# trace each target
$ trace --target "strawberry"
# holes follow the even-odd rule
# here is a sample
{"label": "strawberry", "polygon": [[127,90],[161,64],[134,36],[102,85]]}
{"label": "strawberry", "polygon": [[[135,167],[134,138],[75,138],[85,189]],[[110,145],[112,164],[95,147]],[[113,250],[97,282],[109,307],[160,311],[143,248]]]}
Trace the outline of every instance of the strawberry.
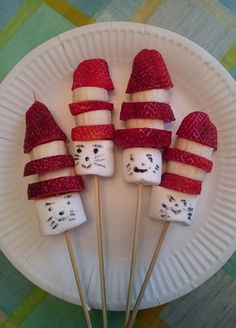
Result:
{"label": "strawberry", "polygon": [[35,146],[57,140],[62,140],[66,141],[67,138],[64,132],[59,128],[52,115],[44,104],[37,101],[26,111],[26,131],[24,143],[24,152],[29,153]]}
{"label": "strawberry", "polygon": [[69,104],[69,107],[72,115],[76,115],[87,112],[91,111],[100,110],[107,110],[112,111],[113,109],[113,104],[105,101],[81,101],[83,102],[78,102]]}
{"label": "strawberry", "polygon": [[153,89],[168,89],[174,86],[173,85],[167,68],[162,55],[158,51],[154,50],[143,49],[136,55],[134,59],[133,64],[131,75],[129,80],[127,88],[126,93],[132,93],[140,91],[148,90]]}
{"label": "strawberry", "polygon": [[175,174],[171,173],[163,173],[162,178],[160,186],[164,187],[168,189],[174,190],[185,193],[192,194],[196,195],[201,193],[201,188],[202,182],[199,180],[197,180],[189,178]]}
{"label": "strawberry", "polygon": [[114,125],[110,124],[107,124],[103,125],[97,125],[79,126],[72,129],[71,133],[71,137],[73,141],[78,141],[101,140],[109,140],[113,139],[114,135]]}
{"label": "strawberry", "polygon": [[166,122],[170,122],[175,120],[175,118],[172,110],[169,104],[156,102],[123,102],[122,105],[120,116],[121,121],[122,120],[126,120],[135,118],[142,119],[155,119],[162,120]]}
{"label": "strawberry", "polygon": [[29,184],[28,187],[27,194],[28,192],[28,198],[29,200],[34,199],[46,198],[52,196],[69,192],[80,192],[84,190],[84,184],[83,179],[79,176],[69,176],[67,177],[60,177]]}
{"label": "strawberry", "polygon": [[72,90],[73,90],[80,87],[87,87],[87,86],[103,88],[108,90],[109,91],[114,90],[114,87],[110,76],[109,69],[107,62],[103,59],[91,59],[85,60],[79,64],[75,71],[74,72],[73,77],[73,81]]}
{"label": "strawberry", "polygon": [[214,124],[210,121],[209,117],[206,113],[199,111],[194,111],[187,115],[183,120],[179,128],[176,133],[178,136],[187,139],[204,145],[213,148],[215,151],[217,148],[217,130]]}
{"label": "strawberry", "polygon": [[128,129],[119,129],[115,130],[115,141],[117,145],[124,148],[137,147],[145,147],[162,148],[167,147],[170,145],[171,141],[171,132],[169,131],[150,128],[130,128]]}
{"label": "strawberry", "polygon": [[213,164],[213,162],[201,156],[176,148],[169,148],[164,150],[163,155],[163,159],[175,161],[179,162],[196,167],[201,169],[207,172],[211,172]]}
{"label": "strawberry", "polygon": [[46,172],[53,171],[63,168],[72,167],[74,167],[74,161],[72,156],[70,155],[57,155],[53,156],[42,158],[28,162],[25,166],[24,171],[24,176],[30,176],[28,175],[38,174]]}

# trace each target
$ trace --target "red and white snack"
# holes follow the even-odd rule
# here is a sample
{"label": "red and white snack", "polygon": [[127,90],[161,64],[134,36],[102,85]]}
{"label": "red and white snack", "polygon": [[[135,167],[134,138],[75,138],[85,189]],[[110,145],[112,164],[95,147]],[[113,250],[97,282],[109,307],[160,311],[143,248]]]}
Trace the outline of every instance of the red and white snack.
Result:
{"label": "red and white snack", "polygon": [[174,148],[166,149],[163,154],[163,158],[167,160],[166,172],[162,176],[161,184],[152,188],[152,190],[149,207],[149,216],[153,218],[169,221],[174,221],[183,222],[186,224],[191,224],[198,201],[198,196],[201,192],[202,182],[206,172],[211,172],[213,164],[211,160],[213,151],[217,149],[217,132],[216,128],[205,112],[197,111],[189,114],[184,118],[177,132],[177,137]]}
{"label": "red and white snack", "polygon": [[113,151],[114,145],[113,141],[114,133],[114,127],[112,123],[111,115],[113,108],[113,104],[108,101],[108,92],[113,90],[114,88],[110,75],[107,62],[103,59],[89,59],[80,63],[74,72],[72,89],[73,93],[73,103],[69,104],[70,110],[75,119],[76,127],[72,129],[71,136],[75,146],[75,165],[76,173],[80,175],[87,175],[112,176],[114,173],[114,156]]}
{"label": "red and white snack", "polygon": [[37,101],[26,111],[26,130],[24,144],[24,152],[30,154],[31,160],[25,165],[24,176],[34,175],[38,175],[38,181],[28,185],[28,199],[35,200],[35,204],[37,215],[39,220],[40,230],[42,235],[53,235],[58,234],[73,228],[85,222],[86,217],[79,192],[83,191],[84,185],[82,178],[75,175],[74,165],[74,161],[72,156],[68,154],[65,142],[67,138],[63,131],[59,128],[52,115],[44,104]]}
{"label": "red and white snack", "polygon": [[117,145],[125,148],[123,155],[123,176],[126,181],[136,183],[141,183],[149,185],[156,185],[160,183],[162,168],[162,155],[160,149],[168,147],[171,141],[171,132],[164,129],[164,123],[175,120],[172,110],[169,104],[170,98],[170,93],[169,88],[173,87],[170,76],[164,61],[161,55],[158,51],[154,50],[143,49],[135,56],[131,73],[126,92],[130,94],[131,102],[123,102],[119,118],[125,122],[126,129],[119,129],[115,131],[115,138]]}

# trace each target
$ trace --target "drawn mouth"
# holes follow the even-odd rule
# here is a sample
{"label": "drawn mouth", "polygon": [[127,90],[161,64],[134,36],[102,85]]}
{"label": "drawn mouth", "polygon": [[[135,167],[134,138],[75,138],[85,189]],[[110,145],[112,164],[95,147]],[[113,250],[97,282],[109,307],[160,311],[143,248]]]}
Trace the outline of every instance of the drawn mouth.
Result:
{"label": "drawn mouth", "polygon": [[87,165],[82,164],[82,167],[86,169],[90,168],[92,166],[91,162],[90,164],[86,166]]}
{"label": "drawn mouth", "polygon": [[133,171],[136,173],[144,173],[148,171],[147,169],[139,169],[138,167],[134,167]]}

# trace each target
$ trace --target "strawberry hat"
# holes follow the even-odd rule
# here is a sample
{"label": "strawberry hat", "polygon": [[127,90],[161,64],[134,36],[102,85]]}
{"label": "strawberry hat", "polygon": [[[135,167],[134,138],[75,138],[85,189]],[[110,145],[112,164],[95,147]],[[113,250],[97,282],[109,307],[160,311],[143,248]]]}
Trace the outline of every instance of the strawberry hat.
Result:
{"label": "strawberry hat", "polygon": [[174,86],[173,85],[167,68],[162,55],[158,51],[154,50],[143,49],[136,55],[134,59],[133,64],[131,75],[129,80],[127,88],[126,93],[131,93],[153,89],[168,89]]}
{"label": "strawberry hat", "polygon": [[66,141],[67,139],[65,134],[59,127],[55,121],[52,115],[44,104],[40,102],[36,101],[26,112],[26,130],[24,142],[24,153],[30,153],[33,148],[39,145],[53,141],[60,140]]}
{"label": "strawberry hat", "polygon": [[73,90],[80,87],[96,87],[103,88],[109,91],[114,90],[113,82],[112,81],[110,76],[109,69],[107,62],[103,59],[91,59],[85,60],[79,64],[75,71],[74,72],[73,77],[73,81],[72,90]]}
{"label": "strawberry hat", "polygon": [[205,113],[200,111],[194,111],[187,115],[183,120],[176,133],[180,137],[199,143],[217,150],[217,130],[214,124],[210,120],[209,116]]}

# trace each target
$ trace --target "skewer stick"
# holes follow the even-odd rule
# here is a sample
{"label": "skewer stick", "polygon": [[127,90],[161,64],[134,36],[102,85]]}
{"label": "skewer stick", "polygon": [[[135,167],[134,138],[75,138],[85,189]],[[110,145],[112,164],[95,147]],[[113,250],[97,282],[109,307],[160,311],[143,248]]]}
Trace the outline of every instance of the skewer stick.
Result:
{"label": "skewer stick", "polygon": [[162,229],[160,236],[153,254],[150,264],[143,283],[141,288],[137,299],[131,316],[126,327],[127,328],[131,328],[133,324],[137,314],[141,301],[147,286],[153,270],[163,242],[169,226],[170,222],[165,222]]}
{"label": "skewer stick", "polygon": [[95,197],[96,205],[96,217],[97,233],[98,253],[99,261],[100,281],[101,294],[102,302],[103,324],[103,327],[106,328],[108,327],[107,310],[106,300],[105,283],[104,265],[103,248],[102,228],[101,219],[101,213],[100,194],[99,181],[99,177],[95,175],[94,178]]}
{"label": "skewer stick", "polygon": [[75,258],[71,242],[71,241],[68,230],[64,234],[71,262],[76,283],[79,293],[82,307],[87,325],[88,328],[92,328],[92,326],[89,314],[88,309],[86,302],[86,300],[82,286],[79,272],[77,267]]}
{"label": "skewer stick", "polygon": [[135,221],[134,232],[132,249],[131,264],[130,271],[129,284],[127,300],[126,306],[125,321],[125,326],[127,323],[129,318],[132,295],[134,283],[134,276],[136,264],[137,253],[138,239],[139,231],[139,227],[141,212],[142,199],[143,189],[143,185],[139,183],[138,187],[138,191],[136,207]]}

